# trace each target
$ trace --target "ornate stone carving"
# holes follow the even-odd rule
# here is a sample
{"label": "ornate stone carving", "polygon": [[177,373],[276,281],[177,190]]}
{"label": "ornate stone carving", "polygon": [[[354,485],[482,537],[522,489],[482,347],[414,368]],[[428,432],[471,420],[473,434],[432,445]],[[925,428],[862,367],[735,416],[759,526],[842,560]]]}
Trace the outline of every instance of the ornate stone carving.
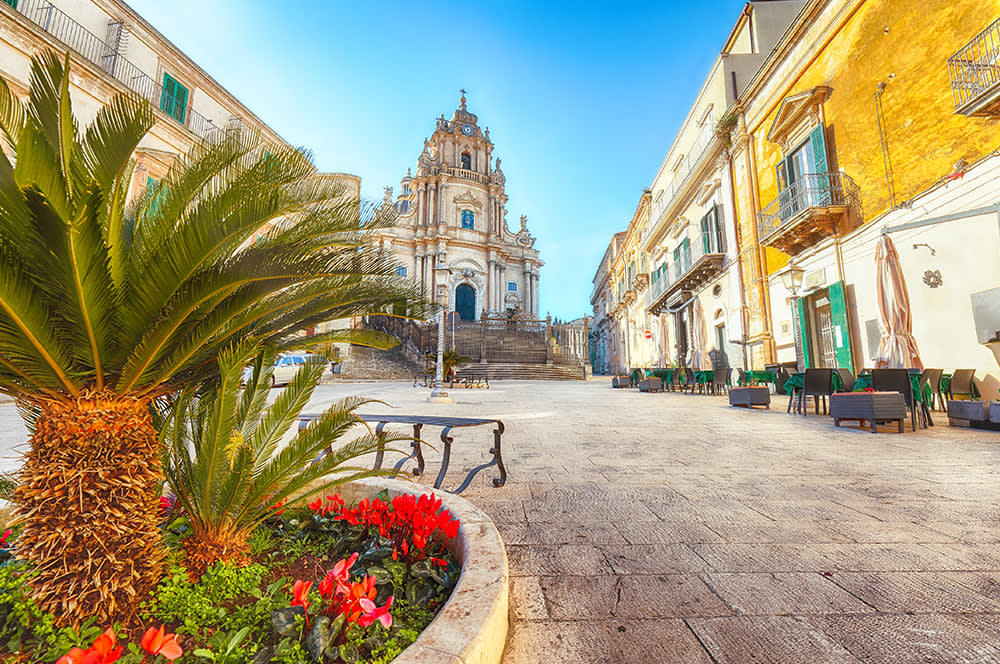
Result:
{"label": "ornate stone carving", "polygon": [[454,197],[453,196],[453,201],[457,206],[472,207],[482,210],[484,204],[468,190]]}

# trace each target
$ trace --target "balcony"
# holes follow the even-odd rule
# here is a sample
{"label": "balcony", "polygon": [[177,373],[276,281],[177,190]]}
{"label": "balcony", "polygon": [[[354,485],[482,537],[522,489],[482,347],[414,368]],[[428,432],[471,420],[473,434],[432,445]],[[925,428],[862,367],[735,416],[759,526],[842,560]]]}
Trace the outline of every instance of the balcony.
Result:
{"label": "balcony", "polygon": [[951,80],[955,113],[967,116],[990,117],[1000,116],[1000,20],[999,18],[948,60],[948,67]]}
{"label": "balcony", "polygon": [[725,238],[722,231],[703,233],[696,237],[693,245],[687,245],[676,257],[671,269],[661,275],[653,284],[647,303],[647,310],[654,314],[675,308],[690,299],[693,293],[720,274],[723,270],[725,263]]}
{"label": "balcony", "polygon": [[807,174],[780,193],[778,197],[758,213],[759,240],[762,244],[776,248],[792,256],[841,230],[846,230],[847,221],[853,216],[860,218],[861,207],[859,189],[850,177],[837,171],[827,173]]}
{"label": "balcony", "polygon": [[441,170],[447,174],[456,177],[479,183],[484,185],[488,184],[488,177],[475,171],[467,169],[451,167],[447,167]]}
{"label": "balcony", "polygon": [[165,92],[162,86],[121,55],[118,47],[110,45],[64,13],[47,0],[20,0],[14,9],[35,24],[42,30],[63,43],[112,77],[147,100],[201,138],[209,138],[211,133],[224,130],[197,112],[188,105],[178,106],[176,97]]}

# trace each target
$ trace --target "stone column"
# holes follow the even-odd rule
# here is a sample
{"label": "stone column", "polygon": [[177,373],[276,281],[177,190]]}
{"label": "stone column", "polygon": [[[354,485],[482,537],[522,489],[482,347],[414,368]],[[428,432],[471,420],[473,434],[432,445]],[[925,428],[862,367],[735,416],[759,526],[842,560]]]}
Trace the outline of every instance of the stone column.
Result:
{"label": "stone column", "polygon": [[487,260],[486,283],[486,291],[483,300],[483,308],[488,311],[493,310],[492,302],[493,296],[493,273],[494,259],[488,256]]}
{"label": "stone column", "polygon": [[438,224],[448,223],[444,216],[444,198],[445,184],[443,181],[438,188]]}
{"label": "stone column", "polygon": [[422,183],[417,186],[417,200],[416,202],[418,211],[416,221],[418,227],[425,225],[424,221],[426,212],[425,197],[425,185]]}

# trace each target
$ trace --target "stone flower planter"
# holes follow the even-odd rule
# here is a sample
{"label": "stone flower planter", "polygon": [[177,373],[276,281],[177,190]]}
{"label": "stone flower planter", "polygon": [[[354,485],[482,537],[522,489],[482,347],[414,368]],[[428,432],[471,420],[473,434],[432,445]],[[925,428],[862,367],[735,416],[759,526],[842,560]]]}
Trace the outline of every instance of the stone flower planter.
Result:
{"label": "stone flower planter", "polygon": [[[509,582],[508,562],[502,540],[492,520],[468,500],[443,491],[433,491],[443,504],[460,522],[459,534],[453,542],[452,552],[463,567],[458,582],[449,599],[432,622],[409,647],[393,660],[393,664],[498,664],[501,660],[508,630]],[[348,503],[372,496],[385,488],[390,495],[430,493],[432,488],[402,480],[382,478],[368,478],[337,487],[337,492]]]}

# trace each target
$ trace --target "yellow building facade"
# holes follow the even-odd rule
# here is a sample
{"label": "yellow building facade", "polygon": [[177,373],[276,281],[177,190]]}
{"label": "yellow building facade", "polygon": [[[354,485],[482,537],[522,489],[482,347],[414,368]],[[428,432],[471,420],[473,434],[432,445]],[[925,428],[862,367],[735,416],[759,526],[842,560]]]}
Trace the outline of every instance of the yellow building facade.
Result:
{"label": "yellow building facade", "polygon": [[[745,271],[751,334],[760,341],[753,363],[796,360],[806,366],[872,367],[878,350],[878,312],[874,297],[874,246],[883,231],[895,241],[908,288],[915,335],[925,366],[976,369],[985,396],[996,395],[996,366],[980,327],[994,325],[989,313],[1000,297],[1000,218],[982,210],[1000,199],[996,183],[999,173],[989,157],[1000,145],[997,115],[960,103],[969,85],[963,74],[981,82],[996,65],[997,53],[973,45],[972,56],[955,56],[996,23],[1000,3],[969,0],[932,0],[918,5],[890,0],[838,0],[809,2],[738,101],[739,125],[733,152],[741,246],[756,258],[756,268]],[[805,272],[801,288],[789,293],[779,276],[791,260]]]}

